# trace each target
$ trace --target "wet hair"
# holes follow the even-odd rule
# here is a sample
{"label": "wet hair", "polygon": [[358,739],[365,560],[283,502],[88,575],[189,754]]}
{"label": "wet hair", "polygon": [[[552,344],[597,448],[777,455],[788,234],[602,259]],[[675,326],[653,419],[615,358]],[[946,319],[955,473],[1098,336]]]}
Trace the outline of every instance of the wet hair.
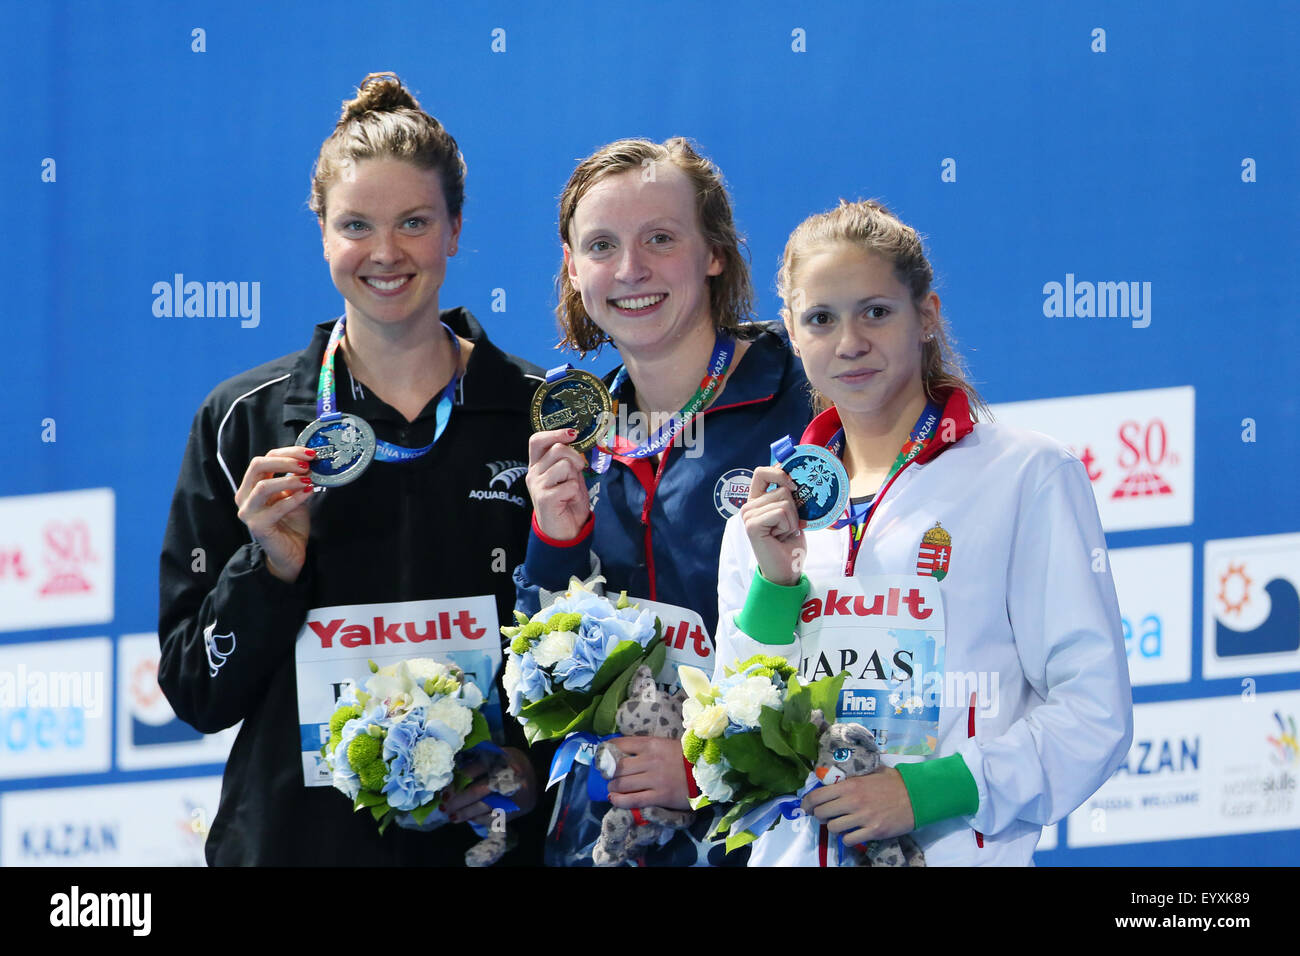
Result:
{"label": "wet hair", "polygon": [[[707,278],[711,316],[716,330],[745,335],[741,328],[751,315],[753,294],[743,240],[736,228],[727,191],[720,170],[685,138],[675,137],[658,144],[644,139],[625,139],[605,145],[579,163],[562,192],[559,203],[559,230],[561,241],[570,246],[570,228],[578,203],[594,185],[615,174],[653,169],[656,164],[671,163],[685,174],[694,191],[698,226],[706,243],[722,260],[722,273]],[[580,292],[572,285],[563,264],[556,279],[557,302],[556,314],[562,337],[560,344],[585,354],[612,340],[595,324],[583,306]]]}
{"label": "wet hair", "polygon": [[[837,208],[808,217],[793,231],[786,244],[777,278],[777,291],[783,303],[782,316],[793,326],[791,301],[797,294],[795,275],[801,264],[812,253],[840,243],[848,243],[880,256],[891,264],[898,279],[909,289],[914,307],[919,310],[932,289],[933,270],[926,256],[921,236],[876,199],[848,202],[842,198]],[[952,347],[955,342],[945,318],[939,313],[932,329],[933,338],[923,343],[922,378],[927,397],[933,401],[942,401],[943,394],[955,388],[966,392],[974,419],[982,412],[988,418],[989,408],[968,379],[965,363]],[[825,411],[832,404],[819,392],[812,388],[816,412]]]}
{"label": "wet hair", "polygon": [[356,97],[343,103],[341,116],[333,132],[324,142],[312,171],[308,205],[321,221],[325,216],[325,198],[327,187],[366,159],[401,159],[420,169],[438,171],[449,216],[454,221],[463,208],[466,167],[456,142],[439,121],[421,109],[419,103],[393,72],[368,74],[358,88]]}

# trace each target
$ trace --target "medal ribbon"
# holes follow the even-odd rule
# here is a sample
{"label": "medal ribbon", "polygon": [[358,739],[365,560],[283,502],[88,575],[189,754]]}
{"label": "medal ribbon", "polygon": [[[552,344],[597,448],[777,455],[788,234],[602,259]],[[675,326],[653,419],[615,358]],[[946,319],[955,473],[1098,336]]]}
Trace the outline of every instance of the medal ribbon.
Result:
{"label": "medal ribbon", "polygon": [[[414,449],[377,439],[375,458],[380,461],[407,461],[420,458],[431,450],[441,436],[448,422],[453,402],[452,397],[459,380],[460,345],[457,336],[445,323],[441,323],[451,340],[456,361],[456,370],[440,395],[435,414],[435,434],[432,442],[422,448]],[[337,409],[335,399],[334,356],[344,336],[346,316],[341,316],[334,325],[325,349],[319,378],[316,406],[318,420],[325,422],[337,420],[343,416]]]}
{"label": "medal ribbon", "polygon": [[[845,569],[846,576],[852,574],[867,526],[886,489],[898,473],[914,460],[928,445],[933,438],[942,412],[941,406],[933,402],[927,402],[885,479],[869,504],[864,507],[851,505],[845,514],[830,526],[836,528],[848,526],[850,530],[850,543]],[[844,432],[841,427],[826,445],[827,449],[838,456],[842,457],[844,442]]]}
{"label": "medal ribbon", "polygon": [[[736,347],[735,339],[718,333],[704,377],[694,394],[678,412],[674,413],[659,430],[638,448],[615,434],[611,448],[598,444],[592,453],[591,468],[596,474],[603,474],[609,469],[613,455],[634,459],[646,458],[658,454],[668,447],[684,426],[714,397],[730,369]],[[617,394],[628,378],[626,366],[620,367],[610,389],[613,400],[613,421],[616,422],[619,405]]]}

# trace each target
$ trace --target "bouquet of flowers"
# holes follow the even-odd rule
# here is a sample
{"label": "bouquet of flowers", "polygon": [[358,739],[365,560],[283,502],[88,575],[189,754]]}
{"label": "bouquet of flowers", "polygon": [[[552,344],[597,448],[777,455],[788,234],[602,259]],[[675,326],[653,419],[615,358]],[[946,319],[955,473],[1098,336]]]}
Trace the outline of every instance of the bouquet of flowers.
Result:
{"label": "bouquet of flowers", "polygon": [[441,791],[457,779],[457,756],[491,739],[487,722],[480,710],[484,695],[456,669],[427,658],[415,658],[380,668],[371,660],[371,674],[362,690],[349,683],[330,721],[331,736],[321,752],[333,773],[333,785],[353,800],[356,811],[367,807],[383,832],[392,821],[409,828],[422,828],[441,803]]}
{"label": "bouquet of flowers", "polygon": [[[516,611],[517,626],[501,628],[511,641],[506,658],[503,683],[509,699],[508,712],[520,720],[529,742],[561,738],[576,732],[614,733],[615,713],[639,664],[645,663],[657,674],[667,652],[661,641],[661,623],[654,614],[629,603],[624,591],[615,604],[574,578],[568,589],[530,619]],[[599,576],[588,583],[603,581]]]}
{"label": "bouquet of flowers", "polygon": [[680,681],[688,696],[683,705],[683,751],[692,768],[701,795],[691,800],[694,810],[715,803],[732,804],[713,826],[710,837],[726,836],[727,852],[749,843],[760,834],[735,826],[754,809],[783,795],[794,794],[804,788],[817,760],[819,735],[824,727],[813,711],[834,715],[846,672],[803,685],[795,675],[795,669],[782,657],[759,654],[726,669],[724,678],[714,685],[702,671],[685,665],[679,669]]}

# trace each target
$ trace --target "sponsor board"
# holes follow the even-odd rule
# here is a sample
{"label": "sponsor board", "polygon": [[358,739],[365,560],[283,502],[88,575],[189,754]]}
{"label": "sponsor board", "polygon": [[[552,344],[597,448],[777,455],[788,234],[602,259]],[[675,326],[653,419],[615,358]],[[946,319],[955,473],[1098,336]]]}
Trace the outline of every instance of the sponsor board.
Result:
{"label": "sponsor board", "polygon": [[628,597],[629,603],[656,614],[662,628],[661,636],[666,650],[665,663],[656,676],[656,681],[671,694],[679,688],[678,668],[684,664],[701,670],[712,679],[716,659],[712,641],[699,614],[687,608],[638,597]]}
{"label": "sponsor board", "polygon": [[218,805],[221,783],[220,776],[0,793],[0,866],[204,866],[203,845]]}
{"label": "sponsor board", "polygon": [[1191,680],[1192,638],[1192,544],[1179,544],[1109,550],[1109,559],[1120,606],[1131,684],[1137,685],[1183,682]]}
{"label": "sponsor board", "polygon": [[1300,534],[1285,534],[1206,541],[1204,552],[1203,633],[1202,677],[1211,678],[1300,671]]}
{"label": "sponsor board", "polygon": [[1061,442],[1084,463],[1090,478],[1104,530],[1109,531],[1188,525],[1193,521],[1194,388],[1182,387],[1097,394],[992,405],[995,421],[1043,433]]}
{"label": "sponsor board", "polygon": [[1283,692],[1136,705],[1134,709],[1134,741],[1124,764],[1097,792],[1069,816],[1068,836],[1070,846],[1095,846],[1191,838],[1300,828],[1300,749],[1296,737],[1300,705],[1300,691]]}
{"label": "sponsor board", "polygon": [[132,634],[118,638],[116,711],[117,717],[116,744],[116,766],[127,770],[225,762],[239,726],[205,736],[177,718],[157,682],[160,652],[157,634]]}
{"label": "sponsor board", "polygon": [[308,612],[295,646],[301,756],[305,786],[331,786],[332,774],[320,751],[329,738],[329,721],[348,683],[363,687],[370,675],[369,660],[381,668],[409,658],[428,657],[459,668],[486,698],[481,710],[498,742],[502,731],[502,707],[495,679],[503,660],[495,598],[484,595],[452,599],[316,608]]}
{"label": "sponsor board", "polygon": [[107,771],[110,765],[111,641],[105,637],[0,645],[0,780]]}
{"label": "sponsor board", "polygon": [[113,619],[114,555],[114,494],[109,488],[0,498],[0,631],[106,623]]}

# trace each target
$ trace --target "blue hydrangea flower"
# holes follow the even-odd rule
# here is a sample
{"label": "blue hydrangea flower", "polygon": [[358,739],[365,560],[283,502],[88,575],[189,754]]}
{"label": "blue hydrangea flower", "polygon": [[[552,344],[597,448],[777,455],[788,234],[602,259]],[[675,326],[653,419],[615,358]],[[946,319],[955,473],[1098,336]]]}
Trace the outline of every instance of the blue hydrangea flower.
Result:
{"label": "blue hydrangea flower", "polygon": [[541,700],[552,692],[551,681],[545,670],[538,666],[532,654],[526,653],[520,657],[520,675],[519,690],[523,697],[532,702]]}

